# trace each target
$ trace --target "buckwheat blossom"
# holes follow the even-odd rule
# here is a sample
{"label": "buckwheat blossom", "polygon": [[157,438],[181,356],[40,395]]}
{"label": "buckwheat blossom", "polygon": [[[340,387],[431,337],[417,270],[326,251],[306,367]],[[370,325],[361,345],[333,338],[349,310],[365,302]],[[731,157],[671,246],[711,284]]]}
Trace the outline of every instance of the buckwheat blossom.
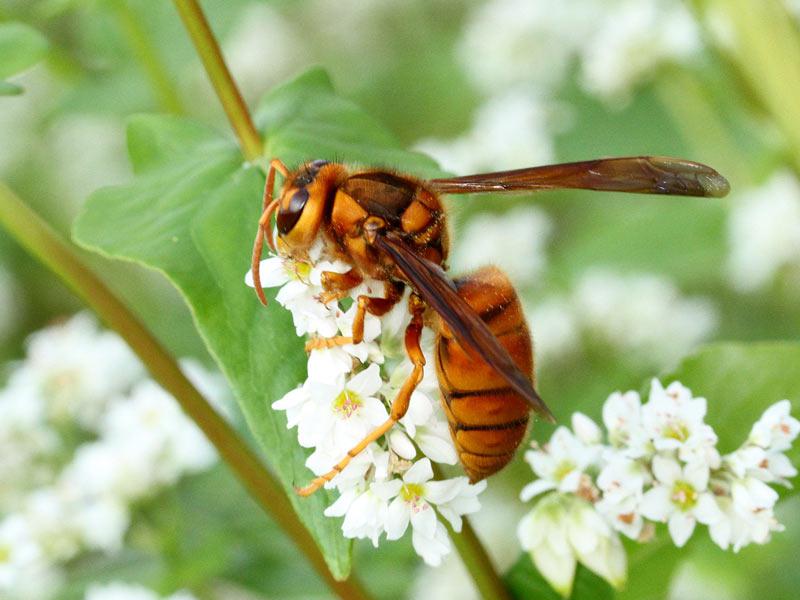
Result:
{"label": "buckwheat blossom", "polygon": [[[323,512],[328,517],[343,517],[342,533],[346,538],[368,539],[377,547],[383,535],[389,541],[401,538],[411,526],[412,546],[428,565],[437,565],[452,550],[442,518],[458,532],[462,516],[480,509],[478,497],[486,483],[470,484],[465,476],[434,481],[431,460],[453,465],[458,459],[438,400],[438,385],[433,367],[433,339],[426,328],[419,343],[427,361],[422,380],[411,395],[407,413],[386,435],[369,445],[324,487],[339,493],[337,499]],[[310,350],[307,380],[271,404],[274,409],[286,411],[288,428],[297,428],[299,445],[312,449],[306,463],[310,476],[325,474],[365,436],[388,419],[391,404],[413,368],[405,353],[402,337],[409,319],[406,296],[382,318],[366,315],[363,343]],[[322,337],[351,335],[356,306],[344,311],[338,301],[332,301],[319,312],[328,329],[309,323],[305,303],[319,302],[321,273],[334,265],[319,252],[309,255],[310,262],[297,264],[286,258],[272,257],[262,262],[268,285],[282,286],[277,299],[292,312],[298,335],[313,332]],[[354,301],[360,293],[374,297],[386,292],[383,282],[367,280],[349,293]],[[252,275],[248,274],[245,281],[252,286]]]}
{"label": "buckwheat blossom", "polygon": [[[64,565],[84,552],[116,553],[121,550],[139,503],[187,475],[205,470],[217,462],[216,453],[193,422],[181,411],[176,401],[154,382],[144,377],[143,368],[114,333],[103,331],[84,313],[32,335],[27,345],[27,357],[10,365],[9,381],[0,392],[0,474],[0,598],[50,598],[59,590]],[[187,376],[219,407],[228,393],[223,379],[193,361],[181,361]]]}
{"label": "buckwheat blossom", "polygon": [[701,49],[700,30],[690,12],[681,2],[673,0],[620,0],[610,3],[609,9],[602,13],[593,34],[589,36],[580,49],[581,67],[581,83],[587,91],[605,100],[623,102],[629,100],[632,89],[640,83],[654,78],[660,65],[672,63],[684,63],[696,56]]}
{"label": "buckwheat blossom", "polygon": [[[256,103],[262,95],[274,85],[298,70],[301,66],[309,61],[309,54],[304,34],[272,6],[261,4],[247,6],[241,11],[237,21],[223,43],[226,62],[247,103]],[[198,81],[205,80],[198,71],[197,76]],[[209,88],[208,93],[210,98],[213,91]]]}
{"label": "buckwheat blossom", "polygon": [[17,395],[33,405],[41,405],[43,412],[43,418],[57,426],[75,420],[82,427],[90,431],[96,431],[101,417],[116,395],[130,388],[143,374],[142,366],[122,340],[115,334],[99,329],[95,320],[87,313],[80,313],[63,323],[51,326],[31,335],[26,344],[26,359],[13,369],[6,388],[9,394]]}
{"label": "buckwheat blossom", "polygon": [[555,431],[549,442],[528,452],[526,457],[538,478],[521,490],[521,500],[537,499],[535,506],[519,524],[518,537],[539,571],[557,591],[568,597],[578,561],[617,587],[625,581],[625,557],[618,533],[643,544],[656,536],[656,523],[665,523],[672,542],[679,547],[685,545],[700,524],[708,527],[709,536],[719,547],[736,551],[751,543],[765,544],[773,533],[784,530],[773,512],[779,496],[772,485],[788,485],[798,471],[785,455],[800,432],[800,422],[790,414],[791,404],[785,399],[767,408],[739,449],[721,456],[717,448],[717,435],[705,421],[707,402],[676,380],[665,386],[654,378],[645,403],[635,391],[611,393],[602,408],[605,436],[592,420],[578,412],[573,415],[571,430],[562,426]]}
{"label": "buckwheat blossom", "polygon": [[530,85],[551,94],[556,93],[564,84],[574,64],[579,66],[581,83],[587,91],[607,101],[618,102],[627,98],[634,87],[650,79],[661,65],[688,62],[701,50],[699,30],[689,11],[677,0],[576,0],[529,2],[522,0],[494,0],[476,8],[466,23],[459,46],[459,54],[466,73],[478,87],[488,93],[516,85]]}
{"label": "buckwheat blossom", "polygon": [[[553,230],[552,221],[545,212],[534,207],[527,206],[512,209],[502,214],[481,213],[472,217],[461,233],[450,257],[452,268],[458,272],[467,272],[489,262],[498,266],[505,271],[516,286],[533,287],[539,282],[547,265],[546,246]],[[504,244],[497,244],[498,239],[504,240]]]}
{"label": "buckwheat blossom", "polygon": [[728,221],[728,238],[729,252],[727,264],[728,278],[733,288],[741,292],[755,292],[768,286],[782,273],[786,271],[797,273],[800,262],[800,194],[800,184],[795,175],[787,171],[779,171],[773,175],[761,186],[738,195]]}
{"label": "buckwheat blossom", "polygon": [[648,274],[636,275],[622,275],[605,269],[591,269],[582,275],[576,286],[571,301],[586,333],[597,342],[625,352],[631,359],[663,365],[673,362],[711,335],[718,323],[717,311],[710,301],[695,297],[683,298],[674,283],[666,277]]}
{"label": "buckwheat blossom", "polygon": [[101,584],[96,583],[89,586],[85,596],[85,600],[196,600],[196,597],[188,591],[182,590],[174,593],[168,596],[162,596],[146,587],[137,584],[133,584],[117,581]]}
{"label": "buckwheat blossom", "polygon": [[459,137],[449,140],[429,138],[417,141],[417,149],[433,157],[446,170],[456,173],[467,174],[490,170],[507,169],[528,165],[546,164],[554,161],[553,135],[563,129],[564,109],[553,101],[542,97],[538,94],[520,89],[514,89],[490,98],[477,109],[471,128]]}

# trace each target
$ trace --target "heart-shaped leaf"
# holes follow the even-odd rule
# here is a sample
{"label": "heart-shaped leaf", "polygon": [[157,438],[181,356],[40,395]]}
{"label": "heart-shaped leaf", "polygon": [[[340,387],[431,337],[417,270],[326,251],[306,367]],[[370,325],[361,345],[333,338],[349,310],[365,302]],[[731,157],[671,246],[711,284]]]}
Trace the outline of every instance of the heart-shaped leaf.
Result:
{"label": "heart-shaped leaf", "polygon": [[[128,128],[128,147],[136,178],[130,185],[104,189],[91,196],[75,224],[74,237],[79,244],[109,256],[131,260],[163,272],[184,295],[207,346],[230,381],[252,431],[284,485],[302,521],[311,529],[335,577],[346,578],[350,568],[349,543],[342,537],[339,521],[322,516],[332,498],[324,491],[304,500],[293,493],[293,486],[309,482],[310,472],[303,466],[307,453],[297,445],[295,432],[287,430],[285,416],[270,409],[270,404],[304,379],[306,362],[302,341],[295,336],[289,314],[273,301],[265,310],[244,282],[260,211],[264,176],[257,168],[243,163],[235,144],[206,127],[184,118],[161,116],[142,116],[132,119]],[[336,96],[325,72],[315,69],[269,94],[260,105],[259,121],[264,124],[268,153],[292,166],[303,160],[323,158],[404,168],[420,175],[436,172],[435,164],[422,155],[403,151],[391,134],[351,103]]]}

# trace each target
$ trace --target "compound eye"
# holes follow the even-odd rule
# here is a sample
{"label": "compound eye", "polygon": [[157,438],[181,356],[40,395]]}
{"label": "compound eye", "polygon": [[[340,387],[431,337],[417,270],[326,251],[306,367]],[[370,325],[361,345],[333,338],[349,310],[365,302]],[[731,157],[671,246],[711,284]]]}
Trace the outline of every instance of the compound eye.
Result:
{"label": "compound eye", "polygon": [[294,193],[287,208],[279,210],[277,216],[277,226],[280,234],[285,234],[289,233],[298,221],[309,198],[309,192],[305,189],[300,189]]}

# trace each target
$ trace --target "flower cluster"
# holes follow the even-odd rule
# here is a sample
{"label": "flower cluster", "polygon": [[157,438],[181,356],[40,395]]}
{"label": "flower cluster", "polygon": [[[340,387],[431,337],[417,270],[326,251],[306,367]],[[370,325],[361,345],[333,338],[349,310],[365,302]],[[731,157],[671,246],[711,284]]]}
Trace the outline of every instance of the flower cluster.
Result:
{"label": "flower cluster", "polygon": [[[339,491],[338,499],[324,511],[327,517],[343,517],[342,532],[348,538],[369,538],[376,547],[383,533],[388,541],[399,539],[411,527],[413,548],[428,564],[437,565],[451,549],[443,519],[460,532],[461,516],[479,510],[478,494],[486,487],[484,482],[471,486],[465,476],[435,481],[431,461],[455,465],[457,457],[446,422],[436,398],[438,391],[434,371],[426,366],[424,378],[411,397],[408,412],[383,438],[371,444],[325,487]],[[317,476],[327,473],[361,440],[389,418],[389,406],[413,368],[400,341],[410,319],[405,298],[380,319],[367,313],[362,343],[312,350],[309,355],[307,381],[272,404],[273,408],[286,411],[288,428],[297,428],[298,443],[312,450],[305,465]],[[344,272],[349,268],[346,264],[325,259],[320,242],[310,251],[308,263],[276,256],[261,261],[262,283],[268,287],[281,286],[275,299],[292,313],[297,335],[314,334],[321,337],[350,336],[357,307],[355,301],[346,311],[337,300],[323,305],[318,298],[322,292],[321,277],[324,271]],[[383,281],[366,281],[350,292],[352,300],[362,293],[377,298],[385,293]],[[425,333],[421,344],[431,366],[431,338]],[[252,275],[248,272],[246,282],[252,286]]]}
{"label": "flower cluster", "polygon": [[583,273],[568,296],[549,298],[530,311],[531,322],[540,360],[547,361],[574,353],[582,343],[618,352],[625,360],[647,366],[665,366],[676,360],[711,335],[717,326],[718,314],[713,304],[707,299],[699,297],[684,297],[674,282],[665,276],[645,273],[635,274],[622,274],[605,268],[593,268]]}
{"label": "flower cluster", "polygon": [[753,292],[768,287],[781,272],[791,272],[796,280],[800,269],[800,199],[800,183],[795,175],[787,171],[778,171],[760,187],[750,190],[742,195],[734,206],[728,222],[729,255],[728,260],[728,272],[731,285],[740,292]]}
{"label": "flower cluster", "polygon": [[[189,474],[205,470],[216,462],[216,453],[196,426],[184,415],[173,398],[145,375],[141,365],[117,335],[100,329],[87,314],[79,315],[30,336],[25,359],[13,365],[6,385],[0,392],[0,595],[5,598],[47,598],[58,589],[62,565],[86,551],[119,552],[132,518],[132,505]],[[184,362],[183,367],[189,377],[212,397],[219,399],[226,394],[223,381],[194,362]]]}
{"label": "flower cluster", "polygon": [[[94,584],[89,587],[84,600],[162,600],[162,596],[151,590],[142,586],[116,581],[111,583],[99,584]],[[163,598],[163,600],[196,600],[196,597],[190,593],[185,591],[179,591],[175,593]]]}
{"label": "flower cluster", "polygon": [[699,523],[707,526],[712,540],[722,548],[737,551],[750,543],[765,544],[773,531],[783,530],[772,511],[779,496],[770,484],[790,485],[788,479],[798,473],[785,454],[800,431],[800,422],[790,415],[790,401],[780,400],[765,411],[742,446],[722,457],[717,449],[717,434],[705,421],[706,399],[693,396],[690,390],[676,381],[665,388],[654,378],[647,402],[643,404],[637,392],[613,393],[603,406],[603,420],[608,435],[604,442],[602,429],[582,413],[574,413],[571,428],[559,427],[545,446],[527,451],[525,458],[538,478],[523,488],[521,498],[525,501],[541,496],[537,503],[518,525],[519,540],[545,578],[563,595],[570,594],[577,561],[615,585],[623,584],[626,576],[626,558],[619,534],[643,543],[654,536],[655,523],[667,523],[669,534],[678,548],[687,543]]}
{"label": "flower cluster", "polygon": [[493,0],[477,8],[467,23],[460,47],[460,56],[467,72],[480,87],[489,91],[521,85],[531,85],[540,89],[554,88],[562,84],[574,63],[579,63],[582,85],[587,91],[606,100],[626,99],[634,86],[657,71],[661,64],[684,62],[694,56],[701,48],[699,29],[687,8],[674,0],[615,0],[611,2],[595,0],[546,0],[533,3],[522,0]]}

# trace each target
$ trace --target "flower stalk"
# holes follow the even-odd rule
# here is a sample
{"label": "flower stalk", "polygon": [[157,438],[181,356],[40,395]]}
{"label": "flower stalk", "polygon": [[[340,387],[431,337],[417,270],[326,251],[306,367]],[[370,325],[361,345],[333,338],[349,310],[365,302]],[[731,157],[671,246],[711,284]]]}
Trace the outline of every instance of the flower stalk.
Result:
{"label": "flower stalk", "polygon": [[158,382],[175,397],[185,412],[194,420],[240,481],[261,507],[284,531],[303,553],[317,572],[333,591],[345,599],[369,600],[367,593],[355,581],[336,581],[328,570],[324,558],[309,533],[299,521],[281,486],[264,466],[253,451],[215,410],[186,377],[175,360],[153,336],[132,312],[82,261],[70,245],[65,242],[35,213],[4,184],[0,182],[0,224],[33,256],[52,271],[80,297],[113,329],[125,340]]}
{"label": "flower stalk", "polygon": [[236,135],[245,158],[252,162],[260,158],[263,151],[262,141],[256,129],[242,96],[231,75],[223,58],[220,47],[197,0],[174,0],[174,3],[208,75],[214,89],[222,104],[231,125]]}

